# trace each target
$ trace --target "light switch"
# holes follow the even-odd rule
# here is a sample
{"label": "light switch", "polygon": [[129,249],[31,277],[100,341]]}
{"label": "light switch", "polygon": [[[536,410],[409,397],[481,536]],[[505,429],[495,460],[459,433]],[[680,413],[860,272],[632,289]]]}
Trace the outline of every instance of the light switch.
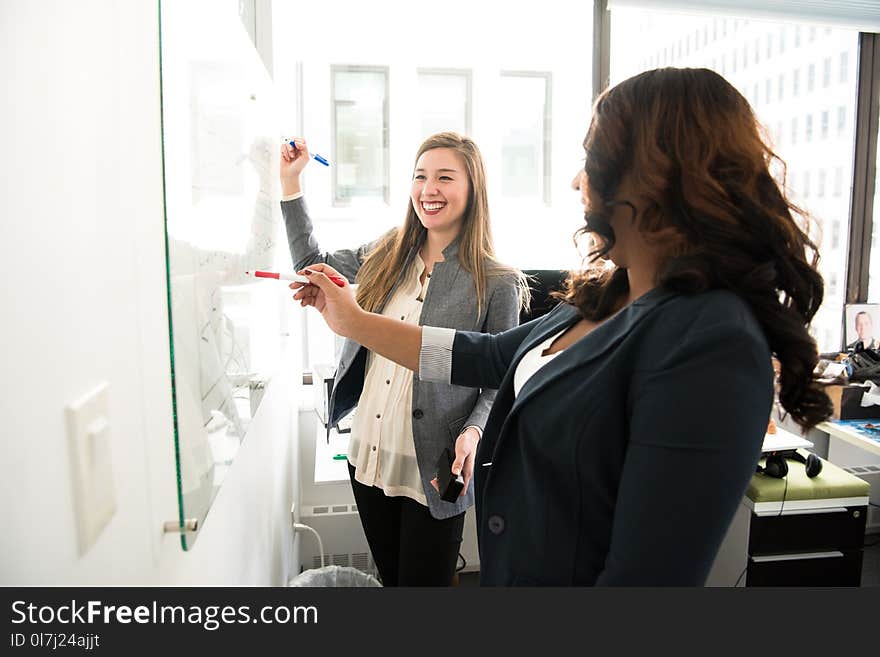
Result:
{"label": "light switch", "polygon": [[114,514],[116,507],[113,480],[111,450],[111,429],[108,417],[108,382],[102,382],[97,388],[71,404],[66,409],[73,475],[74,495],[77,521],[79,553],[83,554],[90,548]]}

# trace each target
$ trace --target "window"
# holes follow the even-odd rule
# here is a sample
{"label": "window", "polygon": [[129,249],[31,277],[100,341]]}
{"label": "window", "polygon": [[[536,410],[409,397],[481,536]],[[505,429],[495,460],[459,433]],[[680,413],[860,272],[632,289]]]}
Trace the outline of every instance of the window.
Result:
{"label": "window", "polygon": [[[739,55],[744,42],[748,44],[749,66],[738,70],[735,86],[750,91],[757,118],[776,139],[775,150],[788,166],[786,183],[796,203],[802,206],[814,221],[810,234],[811,238],[822,241],[820,268],[827,281],[833,273],[841,283],[845,280],[849,208],[845,184],[851,176],[853,147],[845,115],[853,116],[855,99],[855,76],[848,73],[846,84],[837,84],[837,78],[843,76],[844,62],[857,62],[858,34],[855,30],[833,29],[829,34],[808,24],[750,21],[737,35],[736,51]],[[611,42],[612,84],[638,72],[635,68],[616,70],[613,64],[629,50],[643,48],[650,52],[652,41],[644,36],[658,34],[669,40],[718,23],[721,37],[726,36],[724,20],[720,17],[621,8],[612,10],[612,37]],[[838,288],[836,295],[827,295],[813,322],[822,351],[838,349],[841,337],[842,290]],[[714,55],[723,75],[729,71],[730,44],[725,47],[719,38],[710,38],[706,48],[694,54],[688,64],[692,66],[710,65]],[[880,281],[880,253],[874,252],[874,280]],[[817,66],[822,77],[822,93],[817,95]],[[874,233],[880,233],[880,205],[874,205],[878,215]],[[830,247],[833,231],[838,231],[837,250]],[[838,113],[838,130],[832,131],[835,109]],[[880,301],[880,289],[875,289],[875,294]]]}
{"label": "window", "polygon": [[[320,26],[339,32],[330,49],[321,46],[322,30],[315,28],[277,54],[274,74],[279,90],[296,91],[283,126],[285,131],[302,130],[310,145],[330,161],[329,169],[311,164],[305,175],[307,201],[321,250],[351,249],[375,239],[403,220],[408,206],[415,153],[425,134],[449,128],[470,133],[482,152],[488,177],[489,200],[496,253],[501,261],[525,269],[570,269],[582,260],[571,244],[571,236],[584,222],[578,194],[568,186],[575,169],[583,166],[581,143],[590,120],[592,63],[590,47],[575,59],[554,44],[589,42],[592,31],[593,2],[545,1],[540,12],[499,12],[489,3],[449,0],[443,8],[452,15],[468,17],[455,23],[454,43],[442,52],[426,44],[425,12],[398,12],[394,15],[395,31],[388,37],[388,14],[358,0],[336,0],[331,3],[272,3],[275,25]],[[552,82],[552,102],[561,110],[551,118],[549,85],[540,88],[540,143],[532,142],[531,154],[541,150],[528,184],[539,189],[534,202],[523,196],[507,201],[502,194],[513,168],[503,161],[504,155],[517,151],[518,126],[514,120],[527,111],[536,114],[530,90],[515,102],[503,97],[502,62],[514,62],[517,69],[547,72]],[[335,362],[334,352],[340,344],[316,314],[307,312],[304,338],[311,363]],[[681,35],[676,33],[635,54],[641,62],[650,54],[672,60],[671,47]],[[521,34],[532,33],[528,44],[523,43]],[[553,162],[552,186],[546,183]]]}
{"label": "window", "polygon": [[471,135],[471,72],[466,70],[420,69],[418,73],[421,125],[421,134],[423,138],[442,131],[453,131],[467,135]]}
{"label": "window", "polygon": [[848,52],[841,52],[840,57],[839,82],[844,83],[848,81]]}
{"label": "window", "polygon": [[737,59],[738,61],[736,49],[731,52],[731,62],[732,72],[735,73],[737,72]]}
{"label": "window", "polygon": [[842,134],[846,127],[847,106],[840,106],[838,109],[838,121],[837,123],[838,135]]}
{"label": "window", "polygon": [[550,204],[550,99],[551,79],[549,73],[510,72],[501,74],[501,106],[507,108],[500,120],[502,124],[502,195],[507,198],[532,198]]}
{"label": "window", "polygon": [[868,296],[868,302],[873,303],[880,302],[880,196],[877,194],[876,190],[880,190],[880,149],[878,149],[877,168],[876,166],[877,176],[875,182],[875,193],[873,211],[872,230],[869,265]]}
{"label": "window", "polygon": [[334,204],[347,204],[356,199],[379,199],[387,203],[389,198],[388,117],[388,67],[332,66],[332,101],[335,166],[330,167],[333,178]]}

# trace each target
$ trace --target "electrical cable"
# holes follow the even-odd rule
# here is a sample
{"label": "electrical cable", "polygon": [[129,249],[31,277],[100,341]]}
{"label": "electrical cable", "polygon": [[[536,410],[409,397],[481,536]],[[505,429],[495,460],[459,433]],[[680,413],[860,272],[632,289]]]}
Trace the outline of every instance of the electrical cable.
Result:
{"label": "electrical cable", "polygon": [[307,525],[299,523],[294,523],[293,527],[295,532],[303,530],[307,530],[313,533],[317,539],[321,556],[321,567],[325,567],[325,557],[323,545],[320,535],[315,529]]}

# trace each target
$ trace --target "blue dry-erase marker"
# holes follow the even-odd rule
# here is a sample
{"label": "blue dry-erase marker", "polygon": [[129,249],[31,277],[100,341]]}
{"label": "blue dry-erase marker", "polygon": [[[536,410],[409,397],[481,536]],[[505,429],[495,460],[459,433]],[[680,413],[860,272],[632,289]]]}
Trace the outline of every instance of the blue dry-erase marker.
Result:
{"label": "blue dry-erase marker", "polygon": [[[311,156],[314,159],[325,166],[329,166],[329,161],[323,157],[315,153],[312,153]],[[295,141],[289,141],[289,145],[297,148]]]}

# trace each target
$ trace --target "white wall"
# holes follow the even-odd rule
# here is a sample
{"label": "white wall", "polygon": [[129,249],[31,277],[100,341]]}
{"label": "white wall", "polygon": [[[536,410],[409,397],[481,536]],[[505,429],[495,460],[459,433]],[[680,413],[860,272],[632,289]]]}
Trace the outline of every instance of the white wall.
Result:
{"label": "white wall", "polygon": [[[162,189],[157,1],[99,0],[62,1],[4,0],[0,6],[0,63],[5,90],[0,115],[2,209],[0,267],[5,282],[0,291],[3,384],[0,405],[2,453],[0,525],[0,585],[215,584],[284,584],[295,561],[287,511],[296,493],[296,419],[290,402],[299,395],[299,350],[290,350],[287,375],[274,381],[191,553],[182,552],[178,536],[162,534],[162,522],[177,519],[168,339]],[[64,407],[102,381],[109,381],[113,479],[117,498],[116,513],[89,552],[78,554]]]}

